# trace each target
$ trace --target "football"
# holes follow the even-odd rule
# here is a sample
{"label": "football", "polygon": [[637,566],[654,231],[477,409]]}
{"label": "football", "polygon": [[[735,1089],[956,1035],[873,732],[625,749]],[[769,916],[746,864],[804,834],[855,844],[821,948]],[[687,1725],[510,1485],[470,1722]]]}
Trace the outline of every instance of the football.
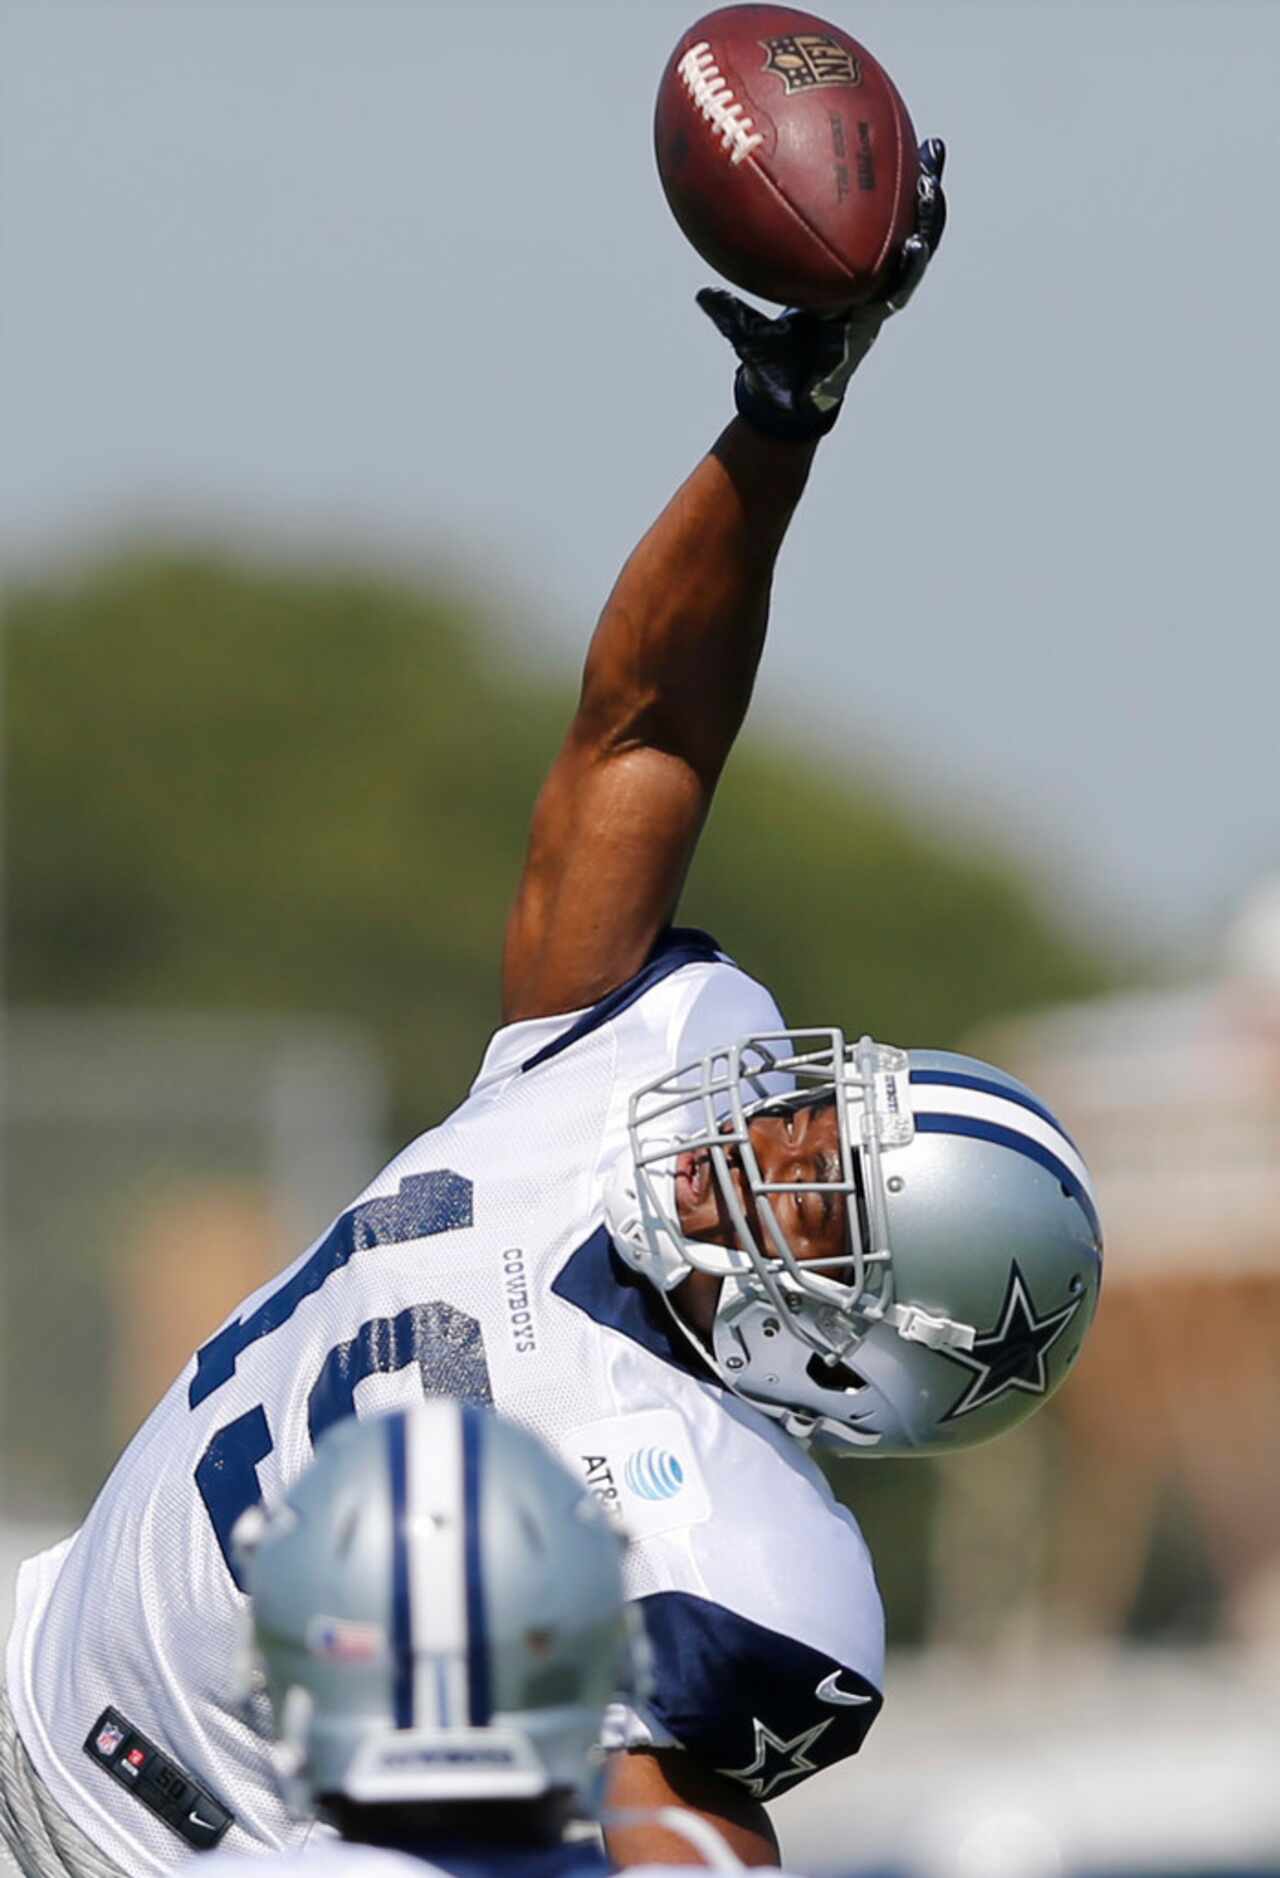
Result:
{"label": "football", "polygon": [[735,5],[711,12],[685,31],[672,54],[660,83],[655,116],[655,146],[661,182],[678,224],[705,261],[735,286],[784,305],[830,310],[863,302],[881,289],[913,224],[918,167],[916,137],[905,105],[888,75],[868,51],[841,29],[809,13],[772,5]]}

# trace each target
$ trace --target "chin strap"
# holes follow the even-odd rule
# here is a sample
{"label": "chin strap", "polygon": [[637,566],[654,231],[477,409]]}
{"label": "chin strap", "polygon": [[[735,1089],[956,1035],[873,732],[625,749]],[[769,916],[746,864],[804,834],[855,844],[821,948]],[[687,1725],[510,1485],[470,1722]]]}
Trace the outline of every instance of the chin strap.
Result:
{"label": "chin strap", "polygon": [[972,1351],[977,1333],[974,1327],[943,1317],[936,1317],[913,1305],[893,1304],[884,1309],[881,1320],[894,1329],[904,1340],[917,1342],[931,1349]]}
{"label": "chin strap", "polygon": [[[713,1354],[696,1331],[685,1319],[677,1307],[670,1290],[662,1290],[658,1294],[666,1308],[670,1320],[678,1330],[681,1337],[697,1356],[714,1380],[734,1394],[738,1394],[731,1379],[723,1373]],[[741,1395],[741,1400],[750,1400]]]}

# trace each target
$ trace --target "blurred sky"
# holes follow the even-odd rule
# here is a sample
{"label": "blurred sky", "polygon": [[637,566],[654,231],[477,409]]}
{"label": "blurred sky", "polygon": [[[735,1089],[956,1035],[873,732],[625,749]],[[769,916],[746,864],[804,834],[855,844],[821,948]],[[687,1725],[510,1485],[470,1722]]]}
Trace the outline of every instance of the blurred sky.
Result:
{"label": "blurred sky", "polygon": [[[0,547],[9,565],[47,564],[147,520],[415,564],[476,565],[527,610],[529,653],[568,666],[631,542],[728,413],[729,357],[690,301],[708,274],[670,221],[651,162],[650,115],[658,72],[692,8],[664,4],[272,4],[12,4],[0,41],[0,243],[4,449],[0,454]],[[921,130],[949,138],[952,226],[928,289],[876,349],[824,458],[784,559],[760,709],[797,735],[881,764],[945,826],[980,809],[1027,849],[1079,917],[1169,950],[1197,945],[1236,890],[1280,856],[1276,801],[1275,355],[1280,299],[1273,196],[1280,120],[1280,5],[839,0],[830,10],[892,70]]]}

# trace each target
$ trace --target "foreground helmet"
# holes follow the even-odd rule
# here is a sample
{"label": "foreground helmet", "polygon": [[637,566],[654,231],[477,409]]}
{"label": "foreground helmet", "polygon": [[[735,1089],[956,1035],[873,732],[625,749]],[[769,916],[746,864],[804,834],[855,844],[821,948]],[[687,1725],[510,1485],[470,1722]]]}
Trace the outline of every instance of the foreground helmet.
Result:
{"label": "foreground helmet", "polygon": [[[977,1444],[1024,1420],[1063,1381],[1094,1315],[1101,1276],[1101,1235],[1092,1184],[1079,1152],[1053,1115],[1018,1081],[980,1060],[945,1052],[898,1050],[865,1038],[849,1044],[839,1029],[754,1035],[648,1084],[632,1096],[629,1115],[630,1154],[614,1173],[606,1206],[610,1228],[621,1255],[668,1295],[695,1269],[722,1279],[708,1356],[726,1384],[801,1439],[847,1452],[901,1455]],[[789,1243],[773,1197],[800,1184],[765,1181],[749,1133],[753,1117],[823,1102],[833,1104],[839,1131],[840,1179],[802,1183],[809,1190],[838,1194],[848,1217],[841,1257],[800,1262]],[[677,1206],[677,1162],[690,1149],[706,1151],[739,1243],[729,1248],[683,1236]]]}
{"label": "foreground helmet", "polygon": [[487,1412],[442,1399],[405,1412],[339,1424],[320,1444],[315,1459],[271,1516],[254,1509],[236,1528],[251,1598],[254,1644],[277,1724],[279,1766],[295,1811],[309,1813],[331,1795],[370,1805],[527,1798],[563,1790],[585,1811],[594,1808],[598,1736],[604,1708],[627,1678],[630,1626],[623,1607],[620,1541],[578,1483],[533,1437]]}

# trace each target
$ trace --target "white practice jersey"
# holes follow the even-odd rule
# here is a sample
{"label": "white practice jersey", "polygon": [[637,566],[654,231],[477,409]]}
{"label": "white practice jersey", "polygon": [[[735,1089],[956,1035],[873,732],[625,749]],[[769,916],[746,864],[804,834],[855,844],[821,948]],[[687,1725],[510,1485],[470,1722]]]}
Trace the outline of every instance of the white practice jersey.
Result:
{"label": "white practice jersey", "polygon": [[654,1690],[646,1708],[610,1714],[608,1745],[678,1745],[764,1800],[858,1748],[881,1703],[884,1617],[865,1541],[810,1459],[776,1424],[721,1386],[655,1290],[618,1258],[602,1220],[607,1175],[626,1146],[627,1099],[637,1086],[744,1034],[783,1026],[773,999],[700,933],[670,931],[638,975],[587,1011],[511,1025],[494,1036],[468,1098],[446,1121],[416,1139],[289,1269],[246,1300],[201,1348],[126,1450],[78,1533],[22,1568],[6,1670],[16,1725],[40,1776],[73,1820],[133,1878],[164,1873],[220,1828],[226,1851],[299,1846],[309,1830],[289,1819],[273,1778],[262,1717],[246,1713],[237,1696],[237,1658],[247,1610],[230,1544],[235,1520],[260,1498],[272,1504],[306,1466],[317,1440],[334,1422],[440,1393],[494,1406],[554,1447],[633,1537],[627,1564],[628,1594],[640,1602],[652,1651]]}

